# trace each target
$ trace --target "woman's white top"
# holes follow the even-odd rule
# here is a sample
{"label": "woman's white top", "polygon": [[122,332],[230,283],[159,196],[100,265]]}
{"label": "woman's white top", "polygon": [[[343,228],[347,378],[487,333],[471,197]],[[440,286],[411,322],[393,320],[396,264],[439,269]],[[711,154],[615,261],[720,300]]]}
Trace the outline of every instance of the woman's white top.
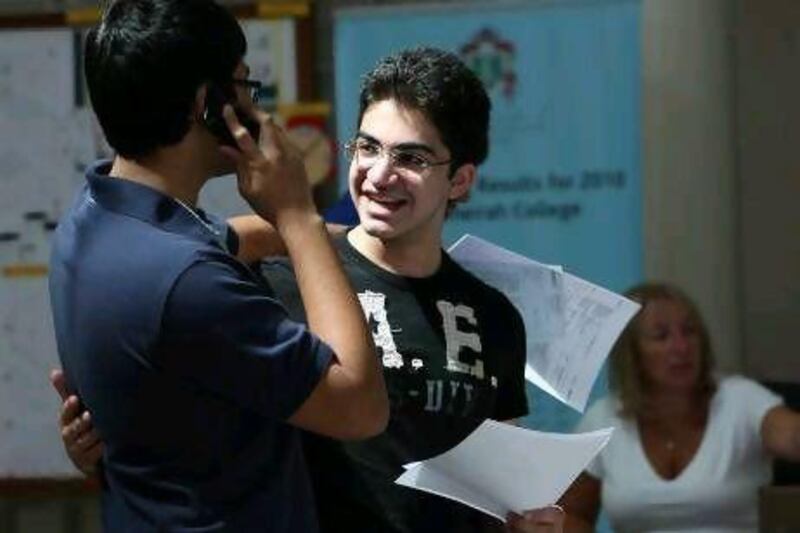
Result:
{"label": "woman's white top", "polygon": [[618,400],[607,397],[595,403],[576,427],[577,432],[614,426],[615,430],[608,445],[585,470],[602,482],[602,506],[616,532],[678,532],[709,533],[756,532],[758,527],[757,493],[759,487],[771,481],[771,460],[763,450],[760,429],[763,418],[769,409],[781,403],[781,398],[754,381],[738,376],[721,379],[711,403],[706,430],[696,454],[676,479],[666,480],[656,473],[646,456],[634,420],[620,418],[617,413]]}

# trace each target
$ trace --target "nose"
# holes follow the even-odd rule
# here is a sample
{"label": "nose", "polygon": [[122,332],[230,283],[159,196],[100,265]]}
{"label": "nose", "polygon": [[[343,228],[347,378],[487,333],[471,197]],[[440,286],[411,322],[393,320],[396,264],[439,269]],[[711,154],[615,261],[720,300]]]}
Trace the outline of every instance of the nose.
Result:
{"label": "nose", "polygon": [[366,171],[367,180],[376,187],[381,188],[389,186],[396,182],[397,176],[392,164],[391,158],[385,155],[381,155]]}
{"label": "nose", "polygon": [[683,354],[688,352],[691,341],[689,337],[686,333],[679,331],[672,333],[671,340],[671,346],[674,351]]}

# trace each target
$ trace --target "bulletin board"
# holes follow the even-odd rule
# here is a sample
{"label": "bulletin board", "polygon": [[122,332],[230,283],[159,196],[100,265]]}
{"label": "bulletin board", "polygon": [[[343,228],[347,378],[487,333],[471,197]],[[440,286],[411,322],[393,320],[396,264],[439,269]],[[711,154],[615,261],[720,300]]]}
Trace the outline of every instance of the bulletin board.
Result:
{"label": "bulletin board", "polygon": [[[47,284],[50,238],[61,215],[84,180],[83,171],[93,160],[112,155],[88,106],[81,68],[82,41],[87,27],[100,17],[96,9],[65,13],[0,16],[0,210],[0,488],[9,495],[34,494],[59,488],[85,486],[63,452],[56,421],[60,402],[48,379],[50,369],[58,366]],[[247,58],[253,77],[265,82],[277,110],[313,98],[312,61],[312,25],[308,1],[238,5],[232,10],[240,19],[249,43]],[[201,196],[202,207],[225,216],[247,210],[236,191],[235,179],[220,178]],[[327,111],[299,106],[315,116]]]}

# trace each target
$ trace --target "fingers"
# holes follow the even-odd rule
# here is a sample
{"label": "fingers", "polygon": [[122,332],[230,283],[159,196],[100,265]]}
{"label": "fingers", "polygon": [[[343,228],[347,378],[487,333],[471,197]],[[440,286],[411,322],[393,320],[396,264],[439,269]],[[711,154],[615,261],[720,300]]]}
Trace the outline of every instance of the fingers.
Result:
{"label": "fingers", "polygon": [[62,400],[66,400],[69,395],[66,384],[66,380],[63,371],[60,369],[52,369],[49,377],[52,385],[59,395]]}
{"label": "fingers", "polygon": [[90,414],[87,410],[79,414],[80,407],[75,396],[69,398],[65,404],[74,398],[76,402],[74,406],[65,407],[62,417],[61,424],[61,429],[62,439],[66,447],[70,449],[81,450],[92,446],[100,439],[94,430]]}
{"label": "fingers", "polygon": [[[258,139],[254,139],[246,127],[240,121],[231,105],[227,104],[223,108],[223,116],[229,129],[241,152],[252,157],[258,155]],[[262,120],[266,123],[269,119],[269,115],[251,109],[249,113],[259,120],[259,124],[263,127]],[[266,119],[262,115],[267,117]]]}
{"label": "fingers", "polygon": [[564,515],[564,510],[560,505],[552,504],[550,506],[538,509],[526,511],[523,516],[526,520],[533,521],[548,522],[553,523],[563,521]]}
{"label": "fingers", "polygon": [[62,430],[76,419],[79,417],[81,408],[80,402],[77,396],[73,395],[69,395],[63,402],[60,411],[59,420]]}
{"label": "fingers", "polygon": [[565,516],[563,509],[557,505],[552,505],[544,508],[526,511],[521,515],[514,513],[509,513],[507,520],[507,529],[511,531],[525,533],[547,533],[545,532],[559,533],[563,531]]}
{"label": "fingers", "polygon": [[[80,407],[76,397],[71,395],[65,402],[65,406],[63,410],[61,432],[63,444],[70,459],[77,468],[86,474],[91,474],[96,470],[96,466],[103,454],[104,446],[99,435],[95,430],[93,426],[90,413],[86,410],[79,414]],[[74,406],[72,400],[75,400]]]}

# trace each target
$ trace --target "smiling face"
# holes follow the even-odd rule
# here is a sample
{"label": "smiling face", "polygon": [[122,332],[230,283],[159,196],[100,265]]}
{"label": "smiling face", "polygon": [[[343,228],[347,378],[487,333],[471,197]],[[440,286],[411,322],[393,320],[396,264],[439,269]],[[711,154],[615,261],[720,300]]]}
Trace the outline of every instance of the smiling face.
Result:
{"label": "smiling face", "polygon": [[696,389],[699,383],[702,365],[702,342],[700,328],[693,318],[689,309],[678,300],[666,299],[656,299],[647,303],[642,312],[637,333],[637,340],[640,357],[640,368],[647,387],[651,390],[688,392]]}
{"label": "smiling face", "polygon": [[[450,176],[450,164],[438,164],[422,169],[413,169],[414,165],[404,165],[404,161],[419,159],[432,163],[448,161],[451,155],[436,129],[420,111],[401,107],[392,99],[378,101],[367,108],[362,117],[358,138],[377,157],[358,157],[358,153],[365,150],[357,150],[349,168],[349,186],[351,195],[359,215],[361,229],[370,236],[388,242],[400,240],[434,242],[439,243],[448,200],[459,198],[468,192],[474,178],[475,166],[470,164],[463,165]],[[402,154],[399,160],[389,154]]]}

